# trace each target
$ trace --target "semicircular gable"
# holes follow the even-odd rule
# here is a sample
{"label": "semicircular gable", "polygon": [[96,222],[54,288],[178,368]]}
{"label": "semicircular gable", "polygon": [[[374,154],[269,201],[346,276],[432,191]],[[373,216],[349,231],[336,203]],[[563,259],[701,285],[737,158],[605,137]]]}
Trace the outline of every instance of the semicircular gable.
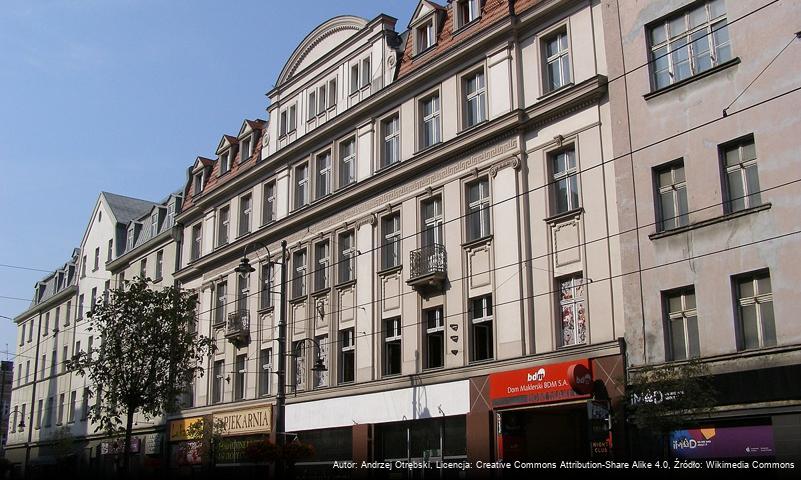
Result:
{"label": "semicircular gable", "polygon": [[293,77],[300,71],[322,57],[333,49],[341,44],[367,25],[367,20],[356,16],[337,16],[325,22],[313,30],[298,46],[289,58],[279,76],[277,86],[281,85]]}

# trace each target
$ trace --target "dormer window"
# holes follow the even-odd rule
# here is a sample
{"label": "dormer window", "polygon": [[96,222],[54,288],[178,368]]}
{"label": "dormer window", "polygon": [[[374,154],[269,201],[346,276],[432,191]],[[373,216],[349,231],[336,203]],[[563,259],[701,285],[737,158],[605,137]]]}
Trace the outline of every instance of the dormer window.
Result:
{"label": "dormer window", "polygon": [[248,136],[241,141],[241,156],[240,163],[244,162],[250,158],[253,152],[253,146],[252,137]]}
{"label": "dormer window", "polygon": [[462,28],[480,17],[480,0],[460,0],[455,2],[456,12],[455,18],[456,20],[456,29]]}
{"label": "dormer window", "polygon": [[158,227],[159,223],[158,219],[159,215],[157,210],[151,216],[151,237],[155,237],[157,235],[158,231]]}
{"label": "dormer window", "polygon": [[200,172],[194,175],[194,186],[193,190],[195,196],[201,193],[203,189],[204,179],[204,172]]}
{"label": "dormer window", "polygon": [[435,31],[434,18],[432,17],[427,20],[424,24],[416,28],[416,53],[419,54],[431,48],[436,42],[436,36]]}
{"label": "dormer window", "polygon": [[167,211],[167,226],[172,226],[174,223],[175,218],[176,214],[176,204],[174,200],[168,204]]}
{"label": "dormer window", "polygon": [[220,175],[227,173],[231,167],[231,152],[232,151],[228,150],[221,154],[219,158],[220,164]]}
{"label": "dormer window", "polygon": [[134,230],[134,225],[132,224],[133,225],[129,226],[127,237],[126,249],[129,250],[133,248],[134,244],[135,233]]}

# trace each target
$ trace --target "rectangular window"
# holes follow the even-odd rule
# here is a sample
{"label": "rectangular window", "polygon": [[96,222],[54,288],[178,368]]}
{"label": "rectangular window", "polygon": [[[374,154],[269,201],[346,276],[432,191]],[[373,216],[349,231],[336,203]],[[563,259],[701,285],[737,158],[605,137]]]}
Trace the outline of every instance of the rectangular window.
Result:
{"label": "rectangular window", "polygon": [[[147,274],[147,259],[145,258],[140,261],[139,271],[139,275],[141,278],[145,278]],[[94,301],[93,304],[94,306]]]}
{"label": "rectangular window", "polygon": [[273,264],[269,263],[264,263],[261,267],[261,281],[260,304],[260,308],[265,309],[273,306],[273,286],[274,282],[273,279],[274,273]]}
{"label": "rectangular window", "polygon": [[61,315],[60,314],[60,307],[57,307],[55,311],[54,326],[54,332],[59,330],[57,329],[59,329]]}
{"label": "rectangular window", "polygon": [[305,362],[306,354],[304,341],[297,341],[292,343],[292,349],[291,354],[294,360],[293,364],[294,384],[296,390],[301,390],[305,389]]}
{"label": "rectangular window", "polygon": [[36,429],[40,429],[42,425],[42,422],[44,414],[44,408],[43,410],[44,400],[39,398],[37,406],[36,423]]}
{"label": "rectangular window", "polygon": [[13,410],[13,413],[11,417],[11,423],[10,428],[12,433],[16,432],[17,428],[18,412],[18,408],[16,405]]}
{"label": "rectangular window", "polygon": [[221,325],[225,323],[226,312],[227,308],[227,282],[221,282],[217,284],[216,293],[217,293],[216,298],[214,322],[215,325]]}
{"label": "rectangular window", "polygon": [[356,181],[356,143],[355,138],[352,138],[339,143],[339,187],[342,188]]}
{"label": "rectangular window", "polygon": [[468,212],[466,219],[467,223],[467,240],[471,241],[486,237],[491,234],[490,219],[490,202],[489,181],[486,177],[467,185],[467,190]]}
{"label": "rectangular window", "polygon": [[355,347],[354,328],[341,330],[339,333],[340,341],[339,370],[339,383],[346,383],[353,382],[355,378]]}
{"label": "rectangular window", "polygon": [[315,257],[314,261],[315,265],[314,274],[314,291],[316,292],[329,287],[330,248],[328,240],[316,243],[314,249],[315,253]]}
{"label": "rectangular window", "polygon": [[197,223],[199,224],[193,226],[191,233],[192,238],[190,259],[193,261],[197,260],[200,257],[202,249],[202,223]]}
{"label": "rectangular window", "polygon": [[357,62],[351,66],[350,75],[350,93],[353,94],[359,91],[359,63]]}
{"label": "rectangular window", "polygon": [[728,212],[734,212],[762,205],[757,166],[757,158],[753,138],[750,137],[746,139],[733,144],[729,144],[723,147],[724,166],[726,177]]}
{"label": "rectangular window", "polygon": [[400,213],[395,213],[382,218],[382,269],[387,269],[399,266],[401,263],[401,240],[400,217]]}
{"label": "rectangular window", "polygon": [[224,384],[225,380],[224,375],[224,360],[219,360],[214,362],[213,369],[212,384],[212,403],[219,403],[223,401]]}
{"label": "rectangular window", "polygon": [[31,342],[33,338],[34,322],[35,321],[31,320],[28,325],[28,340],[26,340],[30,343]]}
{"label": "rectangular window", "polygon": [[252,198],[253,197],[249,194],[240,198],[239,232],[239,236],[245,235],[251,231]]}
{"label": "rectangular window", "polygon": [[156,260],[156,264],[155,275],[156,279],[161,279],[163,275],[163,257],[164,253],[162,249],[157,252]]}
{"label": "rectangular window", "polygon": [[244,275],[241,274],[237,275],[237,298],[236,309],[241,312],[247,310],[247,303],[249,296],[249,286],[250,274],[248,273]]}
{"label": "rectangular window", "polygon": [[492,297],[489,295],[476,298],[470,300],[471,340],[471,360],[476,361],[488,360],[493,358],[493,312]]}
{"label": "rectangular window", "polygon": [[259,396],[265,396],[270,394],[270,388],[272,368],[272,348],[260,349],[259,360],[259,366],[260,364],[258,383],[259,381]]}
{"label": "rectangular window", "polygon": [[199,173],[194,176],[193,190],[193,194],[196,195],[200,194],[202,192],[203,186],[204,175],[203,173]]}
{"label": "rectangular window", "polygon": [[318,99],[318,106],[317,111],[318,115],[322,115],[326,111],[327,105],[326,93],[326,89],[325,85],[319,87],[317,95]]}
{"label": "rectangular window", "polygon": [[441,141],[440,112],[440,101],[438,93],[421,100],[420,104],[421,126],[421,149],[435,145]]}
{"label": "rectangular window", "polygon": [[88,418],[89,412],[89,400],[90,392],[89,388],[84,387],[82,394],[82,403],[81,405],[82,419],[85,420]]}
{"label": "rectangular window", "polygon": [[328,98],[329,108],[335,106],[337,102],[338,93],[337,84],[337,79],[335,78],[328,81]]}
{"label": "rectangular window", "polygon": [[242,140],[240,152],[241,152],[240,159],[240,163],[244,162],[250,158],[252,154],[252,141],[250,136]]}
{"label": "rectangular window", "polygon": [[575,150],[571,148],[549,155],[553,181],[554,214],[561,214],[579,208],[579,202],[578,179],[575,155]]}
{"label": "rectangular window", "polygon": [[457,28],[460,28],[477,19],[480,15],[480,0],[459,0],[457,3]]}
{"label": "rectangular window", "polygon": [[296,105],[293,105],[280,112],[279,133],[279,137],[282,137],[296,130]]}
{"label": "rectangular window", "polygon": [[24,344],[25,340],[25,330],[27,323],[23,322],[22,324],[21,322],[21,335],[19,343],[20,347],[21,346]]}
{"label": "rectangular window", "polygon": [[217,246],[227,245],[229,239],[230,210],[228,206],[221,208],[218,212],[218,217]]}
{"label": "rectangular window", "polygon": [[361,88],[368,87],[371,83],[372,74],[371,69],[371,61],[369,57],[362,59],[361,66]]}
{"label": "rectangular window", "polygon": [[157,236],[159,229],[159,216],[158,211],[157,211],[152,214],[151,219],[151,238]]}
{"label": "rectangular window", "polygon": [[103,303],[104,305],[108,304],[109,299],[110,285],[110,280],[106,280],[104,284],[103,297]]}
{"label": "rectangular window", "polygon": [[306,295],[306,274],[307,270],[306,257],[306,250],[304,249],[294,253],[292,265],[293,265],[294,273],[292,284],[292,298],[298,298]]}
{"label": "rectangular window", "polygon": [[749,349],[769,347],[777,344],[773,305],[771,278],[767,271],[735,278],[735,284],[739,314],[741,339],[740,343],[741,349]]}
{"label": "rectangular window", "polygon": [[681,291],[673,292],[664,296],[664,302],[666,313],[666,329],[668,336],[671,360],[682,360],[699,357],[700,353],[698,327],[695,294],[693,288],[688,288]]}
{"label": "rectangular window", "polygon": [[400,131],[399,114],[394,114],[389,118],[382,121],[381,128],[383,139],[382,157],[381,158],[382,162],[381,167],[386,167],[394,164],[400,161]]}
{"label": "rectangular window", "polygon": [[45,416],[44,423],[44,427],[50,427],[52,424],[52,419],[54,412],[55,405],[54,404],[55,396],[51,396],[47,398],[45,411],[44,416]]}
{"label": "rectangular window", "polygon": [[226,151],[220,155],[219,159],[220,165],[220,175],[227,173],[230,169],[231,165],[230,158],[231,160],[230,151]]}
{"label": "rectangular window", "polygon": [[93,336],[89,336],[87,346],[87,352],[91,357],[91,355],[93,352]]}
{"label": "rectangular window", "polygon": [[234,401],[243,400],[245,396],[246,387],[245,383],[246,379],[246,361],[247,355],[243,354],[236,356],[235,365],[234,390]]}
{"label": "rectangular window", "polygon": [[45,315],[44,328],[42,332],[42,336],[46,336],[49,334],[50,316],[49,312],[48,311]]}
{"label": "rectangular window", "polygon": [[57,419],[57,425],[62,425],[64,420],[65,400],[65,393],[61,393],[59,396],[58,414]]}
{"label": "rectangular window", "polygon": [[544,39],[547,91],[553,91],[562,87],[570,83],[571,79],[570,70],[570,60],[567,31],[562,30]]}
{"label": "rectangular window", "polygon": [[90,307],[93,311],[97,303],[97,287],[93,287],[91,291],[91,300]]}
{"label": "rectangular window", "polygon": [[441,198],[437,196],[421,204],[422,215],[421,236],[421,247],[431,247],[431,246],[444,244],[443,233],[443,219]]}
{"label": "rectangular window", "polygon": [[262,224],[266,225],[276,220],[276,189],[275,182],[269,182],[264,184],[263,199]]}
{"label": "rectangular window", "polygon": [[71,317],[71,301],[68,301],[66,305],[65,316],[65,320],[64,325],[66,326],[70,325]]}
{"label": "rectangular window", "polygon": [[[315,353],[316,356],[315,363],[319,360],[327,369],[329,345],[328,335],[321,335],[315,337],[316,344]],[[313,384],[314,388],[327,387],[329,382],[328,383],[329,374],[328,370],[322,371],[314,371]]]}
{"label": "rectangular window", "polygon": [[[23,421],[26,417],[26,404],[22,404],[20,412],[21,418]],[[23,426],[19,428],[20,433],[21,432],[24,431],[24,424],[23,422]],[[41,412],[41,407],[40,410]]]}
{"label": "rectangular window", "polygon": [[664,231],[683,226],[688,224],[688,211],[687,192],[683,162],[679,162],[661,168],[655,171],[657,183],[657,190],[659,198],[658,211],[659,215],[658,222],[659,231]]}
{"label": "rectangular window", "polygon": [[708,0],[660,21],[650,27],[651,61],[652,78],[655,89],[660,89],[700,73],[731,59],[732,55],[727,26],[724,0]]}
{"label": "rectangular window", "polygon": [[331,154],[329,150],[316,156],[316,194],[315,198],[318,199],[323,197],[331,193]]}
{"label": "rectangular window", "polygon": [[68,419],[68,423],[74,423],[75,419],[75,413],[77,397],[77,391],[72,391],[70,394],[70,399]]}
{"label": "rectangular window", "polygon": [[94,264],[93,271],[97,271],[99,267],[100,249],[98,246],[96,249],[95,247],[94,258]]}
{"label": "rectangular window", "polygon": [[384,375],[396,375],[401,373],[402,349],[402,344],[401,317],[399,317],[384,320],[385,327],[384,334]]}
{"label": "rectangular window", "polygon": [[309,203],[309,190],[308,165],[304,163],[295,167],[295,210],[303,207]]}
{"label": "rectangular window", "polygon": [[167,222],[166,226],[171,227],[175,224],[176,208],[178,199],[174,199],[173,201],[168,204],[167,213]]}
{"label": "rectangular window", "polygon": [[109,239],[107,249],[107,262],[109,262],[112,260],[113,252],[113,239]]}
{"label": "rectangular window", "polygon": [[356,251],[353,231],[347,231],[338,235],[338,257],[337,261],[338,271],[338,282],[340,284],[351,281],[355,279],[355,265]]}
{"label": "rectangular window", "polygon": [[417,34],[416,43],[417,48],[416,53],[419,54],[431,48],[436,42],[434,23],[434,19],[430,19],[416,30]]}
{"label": "rectangular window", "polygon": [[425,352],[425,368],[439,368],[444,366],[445,345],[444,338],[444,319],[442,306],[424,311],[424,315],[426,319]]}
{"label": "rectangular window", "polygon": [[63,345],[62,363],[62,373],[66,373],[68,370],[68,366],[67,362],[69,350],[67,345]]}
{"label": "rectangular window", "polygon": [[30,360],[27,360],[26,363],[25,375],[25,379],[26,383],[30,381],[30,370],[31,364]]}
{"label": "rectangular window", "polygon": [[79,294],[78,305],[77,316],[78,320],[79,320],[83,319],[84,307],[84,296],[82,293],[80,296]]}
{"label": "rectangular window", "polygon": [[559,304],[561,313],[560,326],[562,346],[578,345],[586,343],[587,325],[587,320],[585,310],[584,285],[582,274],[576,274],[559,280]]}
{"label": "rectangular window", "polygon": [[52,352],[50,362],[50,375],[52,376],[56,375],[57,369],[57,350],[54,349]]}
{"label": "rectangular window", "polygon": [[315,118],[317,114],[317,110],[316,91],[313,89],[309,94],[308,99],[307,120],[311,120]]}
{"label": "rectangular window", "polygon": [[[86,267],[87,259],[85,255],[82,257],[81,266],[81,276],[82,278],[86,276]],[[130,247],[128,248],[132,248],[133,244],[133,229],[132,227],[129,231],[129,243]]]}
{"label": "rectangular window", "polygon": [[462,86],[464,94],[464,128],[469,128],[486,120],[486,89],[484,72],[481,70],[465,76],[462,81]]}

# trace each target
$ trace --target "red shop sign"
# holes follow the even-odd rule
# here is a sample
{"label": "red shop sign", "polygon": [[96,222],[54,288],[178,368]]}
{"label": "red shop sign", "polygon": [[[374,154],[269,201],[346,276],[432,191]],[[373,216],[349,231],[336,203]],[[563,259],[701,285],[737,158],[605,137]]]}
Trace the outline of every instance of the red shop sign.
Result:
{"label": "red shop sign", "polygon": [[495,407],[514,405],[552,402],[580,398],[585,398],[592,393],[593,381],[589,359],[533,367],[489,375],[490,393],[490,399]]}

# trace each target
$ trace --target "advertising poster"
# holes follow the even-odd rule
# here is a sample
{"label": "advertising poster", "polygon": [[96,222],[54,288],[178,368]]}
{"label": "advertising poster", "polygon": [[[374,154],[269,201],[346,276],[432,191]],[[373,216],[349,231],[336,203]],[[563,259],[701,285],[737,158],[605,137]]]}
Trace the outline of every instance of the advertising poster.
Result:
{"label": "advertising poster", "polygon": [[671,432],[670,445],[672,455],[676,458],[682,459],[717,458],[736,458],[774,456],[774,446],[772,426],[749,426],[744,427],[705,428],[681,430]]}

